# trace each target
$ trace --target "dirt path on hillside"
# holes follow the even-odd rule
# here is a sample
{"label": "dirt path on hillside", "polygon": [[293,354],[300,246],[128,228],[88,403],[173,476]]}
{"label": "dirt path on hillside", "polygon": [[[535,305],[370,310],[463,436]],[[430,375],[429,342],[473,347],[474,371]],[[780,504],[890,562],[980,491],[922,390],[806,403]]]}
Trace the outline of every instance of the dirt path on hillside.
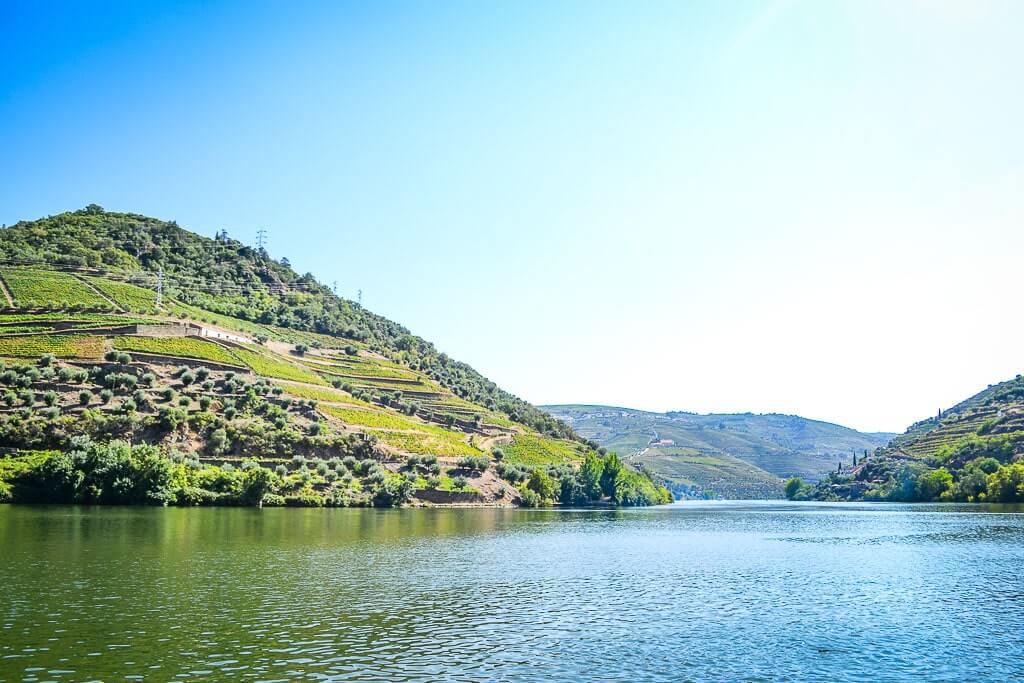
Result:
{"label": "dirt path on hillside", "polygon": [[83,277],[73,272],[72,275],[95,294],[106,301],[113,306],[116,311],[122,313],[126,312],[124,309],[108,296]]}
{"label": "dirt path on hillside", "polygon": [[8,289],[5,281],[0,276],[0,290],[5,298],[9,308],[14,308],[14,301]]}

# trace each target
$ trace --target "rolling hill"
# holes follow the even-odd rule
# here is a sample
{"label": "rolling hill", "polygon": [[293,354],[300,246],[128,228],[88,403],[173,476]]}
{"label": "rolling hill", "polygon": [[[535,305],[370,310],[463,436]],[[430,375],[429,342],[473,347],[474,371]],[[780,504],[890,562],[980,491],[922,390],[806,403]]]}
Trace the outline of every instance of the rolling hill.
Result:
{"label": "rolling hill", "polygon": [[[164,221],[135,214],[112,213],[94,206],[0,229],[0,448],[0,500],[117,503],[319,505],[479,504],[650,504],[670,497],[639,472],[601,454],[567,426],[511,394],[401,326],[336,295],[309,275],[297,275],[288,264],[221,234],[211,240]],[[587,486],[581,470],[601,474],[601,487]]]}
{"label": "rolling hill", "polygon": [[628,461],[642,466],[680,492],[692,494],[713,493],[722,497],[756,498],[781,496],[783,479],[796,476],[815,481],[844,461],[850,464],[854,453],[862,454],[885,444],[893,434],[867,434],[836,425],[795,416],[772,414],[699,414],[679,412],[655,413],[616,407],[579,405],[558,405],[541,407],[567,424],[580,434],[623,456]]}
{"label": "rolling hill", "polygon": [[1019,375],[1014,379],[990,386],[975,395],[935,416],[916,423],[858,465],[830,475],[814,486],[793,482],[788,490],[789,497],[828,500],[887,500],[907,502],[941,500],[1008,502],[1024,502],[1024,377]]}

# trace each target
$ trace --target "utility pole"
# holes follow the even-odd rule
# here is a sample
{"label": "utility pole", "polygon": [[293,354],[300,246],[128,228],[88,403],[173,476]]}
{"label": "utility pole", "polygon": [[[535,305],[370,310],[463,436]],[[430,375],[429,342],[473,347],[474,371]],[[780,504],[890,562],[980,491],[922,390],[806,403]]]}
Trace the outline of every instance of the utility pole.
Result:
{"label": "utility pole", "polygon": [[162,302],[164,279],[164,273],[163,268],[161,265],[158,270],[158,276],[156,292],[156,307],[159,308],[162,306]]}
{"label": "utility pole", "polygon": [[262,251],[264,248],[266,240],[267,232],[265,228],[260,228],[257,232],[257,243],[258,249]]}

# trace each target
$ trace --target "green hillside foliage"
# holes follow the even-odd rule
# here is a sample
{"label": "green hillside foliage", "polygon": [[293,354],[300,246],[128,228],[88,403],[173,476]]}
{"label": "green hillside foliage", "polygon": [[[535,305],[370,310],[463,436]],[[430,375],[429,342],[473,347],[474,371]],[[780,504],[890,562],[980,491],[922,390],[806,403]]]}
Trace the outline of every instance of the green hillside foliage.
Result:
{"label": "green hillside foliage", "polygon": [[[644,505],[670,501],[671,495],[639,470],[608,463],[603,487],[584,496],[577,491],[585,458],[599,455],[565,425],[499,389],[471,369],[444,356],[397,325],[337,297],[285,265],[223,237],[209,241],[164,222],[92,208],[0,230],[0,252],[10,265],[0,264],[5,283],[19,298],[0,320],[0,501],[186,505],[385,505],[452,503],[504,505],[585,504]],[[154,291],[125,281],[144,282],[156,267],[165,271],[164,301],[158,308]],[[24,265],[25,261],[48,259],[53,267]]]}
{"label": "green hillside foliage", "polygon": [[334,336],[362,342],[406,366],[421,371],[460,397],[505,414],[511,419],[548,434],[565,437],[572,435],[561,423],[500,388],[467,365],[452,359],[400,325],[335,295],[310,274],[298,275],[284,260],[276,261],[265,252],[225,236],[209,239],[180,228],[174,221],[164,221],[135,214],[107,212],[93,204],[83,210],[68,212],[33,221],[23,221],[0,231],[0,261],[41,261],[51,264],[99,269],[121,274],[149,274],[152,278],[161,266],[165,270],[167,296],[185,305],[253,323]]}
{"label": "green hillside foliage", "polygon": [[607,406],[562,405],[542,407],[553,415],[567,421],[577,433],[645,468],[680,495],[703,497],[755,498],[780,497],[784,478],[796,476],[813,482],[830,472],[840,461],[851,462],[854,453],[872,450],[885,444],[893,435],[861,433],[841,426],[795,416],[772,414],[698,414],[681,412],[655,413]]}
{"label": "green hillside foliage", "polygon": [[240,359],[226,348],[214,342],[194,337],[171,337],[167,338],[155,337],[121,336],[113,339],[113,348],[124,351],[154,354],[184,358],[194,358],[223,364],[241,366]]}
{"label": "green hillside foliage", "polygon": [[912,425],[905,434],[896,437],[888,447],[879,449],[853,467],[831,473],[816,486],[800,483],[791,485],[790,496],[799,499],[846,500],[877,500],[907,502],[950,501],[983,502],[1024,502],[1024,378],[1018,375],[1015,379],[992,386],[937,416]]}
{"label": "green hillside foliage", "polygon": [[662,479],[679,494],[694,497],[713,497],[729,499],[765,499],[780,498],[783,480],[742,460],[723,454],[705,455],[691,449],[671,448],[657,448],[627,459],[644,467],[656,478]]}
{"label": "green hillside foliage", "polygon": [[155,291],[129,283],[115,281],[103,278],[88,277],[83,279],[93,286],[124,310],[149,313],[157,312]]}
{"label": "green hillside foliage", "polygon": [[85,281],[71,274],[49,270],[12,267],[0,269],[0,275],[17,308],[68,308],[103,309],[111,307],[109,302],[87,285]]}

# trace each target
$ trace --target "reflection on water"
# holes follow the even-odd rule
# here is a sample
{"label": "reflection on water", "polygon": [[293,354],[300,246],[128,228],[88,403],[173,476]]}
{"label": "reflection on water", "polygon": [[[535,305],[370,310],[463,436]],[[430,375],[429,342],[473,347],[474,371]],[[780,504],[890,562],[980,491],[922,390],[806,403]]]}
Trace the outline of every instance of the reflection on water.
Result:
{"label": "reflection on water", "polygon": [[1007,680],[1024,678],[1024,509],[1006,506],[801,504],[777,503],[694,503],[629,511],[118,509],[0,506],[0,680],[289,680],[695,680]]}

